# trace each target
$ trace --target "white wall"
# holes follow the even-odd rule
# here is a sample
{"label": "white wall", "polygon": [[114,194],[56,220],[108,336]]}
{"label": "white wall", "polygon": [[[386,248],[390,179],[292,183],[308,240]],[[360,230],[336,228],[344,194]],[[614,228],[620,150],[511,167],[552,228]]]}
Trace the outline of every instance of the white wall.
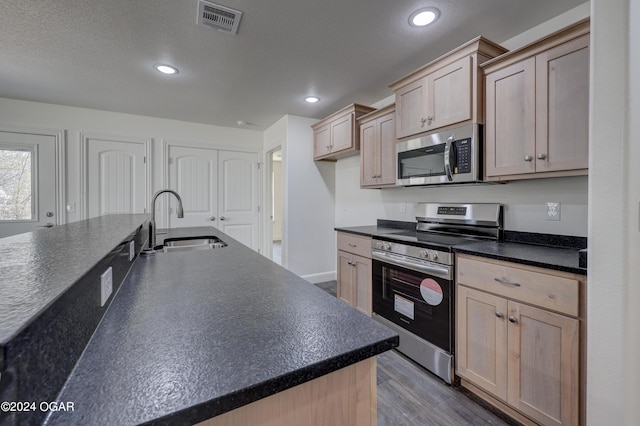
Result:
{"label": "white wall", "polygon": [[[42,129],[66,129],[67,201],[76,204],[76,213],[67,213],[67,222],[80,221],[80,133],[90,133],[152,139],[152,154],[153,176],[151,184],[152,192],[161,188],[163,184],[161,163],[163,162],[161,144],[163,140],[186,142],[208,147],[256,152],[260,152],[262,148],[262,132],[208,125],[97,110],[15,100],[0,98],[0,127],[18,127]],[[161,216],[158,225],[163,226],[164,222]]]}
{"label": "white wall", "polygon": [[283,151],[282,170],[284,178],[283,189],[284,195],[283,229],[283,266],[312,282],[319,282],[335,278],[336,246],[334,227],[335,205],[334,201],[335,179],[334,163],[313,162],[313,134],[310,126],[318,120],[287,115],[264,132],[264,149],[265,153],[280,145]]}
{"label": "white wall", "polygon": [[640,273],[640,172],[637,167],[640,160],[640,134],[637,123],[640,112],[640,64],[637,56],[640,51],[640,32],[636,26],[640,15],[640,0],[593,0],[591,12],[591,75],[589,225],[589,252],[587,380],[587,420],[589,425],[637,425],[640,418],[640,333],[638,329],[640,322],[640,291],[638,280]]}

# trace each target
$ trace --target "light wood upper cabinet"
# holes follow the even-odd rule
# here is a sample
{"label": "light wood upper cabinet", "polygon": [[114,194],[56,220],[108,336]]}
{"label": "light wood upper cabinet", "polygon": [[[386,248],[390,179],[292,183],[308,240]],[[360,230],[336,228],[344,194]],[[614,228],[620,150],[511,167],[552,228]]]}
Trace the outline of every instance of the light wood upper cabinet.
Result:
{"label": "light wood upper cabinet", "polygon": [[349,156],[358,154],[360,147],[359,130],[356,119],[361,116],[375,110],[375,108],[357,104],[352,104],[318,122],[312,126],[314,134],[314,160],[335,160]]}
{"label": "light wood upper cabinet", "polygon": [[485,392],[482,396],[495,399],[526,418],[544,425],[573,425],[584,424],[584,389],[580,387],[584,374],[584,312],[586,277],[473,256],[457,254],[457,287],[456,372],[463,380],[463,386],[469,383]]}
{"label": "light wood upper cabinet", "polygon": [[505,52],[505,49],[481,37],[478,37],[395,82],[390,85],[396,95],[396,137],[401,139],[459,123],[468,122],[484,123],[482,91],[483,82],[478,65]]}
{"label": "light wood upper cabinet", "polygon": [[396,182],[396,152],[395,123],[394,104],[363,116],[359,119],[361,148],[360,152],[361,160],[361,187],[376,188],[395,186]]}
{"label": "light wood upper cabinet", "polygon": [[588,154],[589,56],[589,22],[588,19],[523,48],[482,64],[485,75],[486,101],[485,150],[485,168],[487,180],[503,180],[580,175],[587,174]]}
{"label": "light wood upper cabinet", "polygon": [[338,247],[337,297],[357,309],[371,317],[372,309],[372,271],[371,248],[371,238],[345,233],[338,233]]}

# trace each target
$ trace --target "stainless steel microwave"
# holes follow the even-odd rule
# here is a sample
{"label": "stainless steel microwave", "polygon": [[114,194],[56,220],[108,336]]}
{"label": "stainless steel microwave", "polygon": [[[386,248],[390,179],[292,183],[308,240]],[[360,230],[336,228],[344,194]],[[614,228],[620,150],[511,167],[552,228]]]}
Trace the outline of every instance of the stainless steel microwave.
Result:
{"label": "stainless steel microwave", "polygon": [[482,180],[480,125],[476,124],[470,124],[456,128],[433,133],[421,137],[400,142],[396,144],[397,160],[397,185],[402,186],[464,183],[477,182]]}

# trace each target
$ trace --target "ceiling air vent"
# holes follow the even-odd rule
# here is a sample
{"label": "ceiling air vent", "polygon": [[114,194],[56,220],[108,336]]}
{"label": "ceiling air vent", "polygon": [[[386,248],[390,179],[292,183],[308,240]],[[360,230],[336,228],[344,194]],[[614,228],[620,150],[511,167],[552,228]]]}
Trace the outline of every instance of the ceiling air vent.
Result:
{"label": "ceiling air vent", "polygon": [[242,12],[220,5],[200,0],[198,4],[198,24],[208,26],[234,35],[237,34],[238,28],[242,14]]}

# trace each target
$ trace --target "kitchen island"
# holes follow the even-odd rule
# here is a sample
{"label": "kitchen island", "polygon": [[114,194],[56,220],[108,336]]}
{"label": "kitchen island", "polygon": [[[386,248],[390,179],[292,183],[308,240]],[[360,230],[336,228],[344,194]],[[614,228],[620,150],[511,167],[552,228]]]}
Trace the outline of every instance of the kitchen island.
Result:
{"label": "kitchen island", "polygon": [[159,242],[170,236],[205,235],[220,237],[228,246],[210,250],[159,252],[153,256],[140,256],[135,262],[57,398],[60,403],[73,403],[73,410],[49,412],[45,424],[192,424],[212,418],[210,424],[220,424],[228,418],[254,425],[256,417],[263,423],[281,424],[285,421],[299,424],[330,423],[369,424],[376,422],[375,356],[398,345],[398,335],[214,228],[178,228],[158,237]]}

